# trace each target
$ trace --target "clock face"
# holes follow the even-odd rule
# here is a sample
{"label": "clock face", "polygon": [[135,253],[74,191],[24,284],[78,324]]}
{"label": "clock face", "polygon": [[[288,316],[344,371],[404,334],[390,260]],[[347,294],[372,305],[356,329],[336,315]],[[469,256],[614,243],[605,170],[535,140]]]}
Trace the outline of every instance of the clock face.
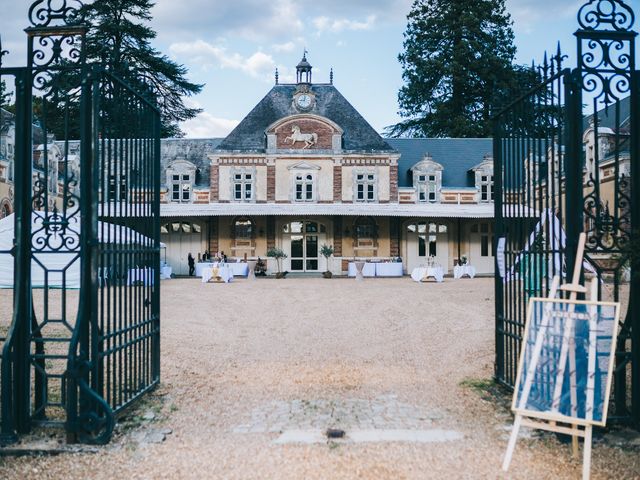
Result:
{"label": "clock face", "polygon": [[296,99],[296,104],[301,108],[305,109],[310,107],[312,103],[312,97],[308,94],[300,94]]}

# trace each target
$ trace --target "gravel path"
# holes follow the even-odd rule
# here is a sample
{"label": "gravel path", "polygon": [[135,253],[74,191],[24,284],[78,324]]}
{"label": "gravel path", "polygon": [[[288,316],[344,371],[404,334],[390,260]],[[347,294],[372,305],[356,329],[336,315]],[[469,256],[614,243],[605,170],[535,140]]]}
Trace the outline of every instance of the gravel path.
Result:
{"label": "gravel path", "polygon": [[[509,475],[499,470],[511,422],[510,414],[490,397],[469,386],[490,378],[493,371],[493,279],[447,280],[442,284],[417,284],[407,279],[369,279],[360,283],[346,279],[288,278],[284,280],[240,280],[227,285],[205,284],[190,279],[165,281],[162,286],[162,385],[131,420],[123,424],[112,444],[95,452],[36,458],[0,458],[0,478],[108,479],[113,478],[259,479],[510,478],[580,478],[581,460],[571,460],[569,447],[558,443],[552,435],[535,436],[519,441]],[[639,450],[600,442],[594,446],[592,478],[640,478]],[[318,443],[318,433],[329,427],[353,432],[353,439]],[[412,441],[358,441],[382,431],[388,439],[409,437]],[[288,441],[299,437],[310,443]]]}

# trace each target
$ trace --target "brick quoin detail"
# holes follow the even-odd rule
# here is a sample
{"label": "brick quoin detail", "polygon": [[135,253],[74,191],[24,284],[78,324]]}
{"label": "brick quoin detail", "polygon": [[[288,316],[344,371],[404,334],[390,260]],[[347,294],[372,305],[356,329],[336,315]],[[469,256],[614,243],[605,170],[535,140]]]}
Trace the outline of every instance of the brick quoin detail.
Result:
{"label": "brick quoin detail", "polygon": [[275,201],[276,185],[276,168],[273,164],[267,167],[267,202],[271,202]]}
{"label": "brick quoin detail", "polygon": [[275,248],[276,234],[275,222],[275,218],[271,217],[267,217],[267,250],[272,249],[270,248]]}
{"label": "brick quoin detail", "polygon": [[210,202],[217,202],[219,199],[219,165],[212,165],[210,169]]}
{"label": "brick quoin detail", "polygon": [[212,217],[209,222],[209,242],[208,249],[209,253],[213,254],[219,251],[219,221],[218,217]]}
{"label": "brick quoin detail", "polygon": [[390,202],[398,202],[398,165],[392,165],[390,168]]}
{"label": "brick quoin detail", "polygon": [[399,229],[400,225],[400,220],[396,218],[390,218],[390,256],[395,257],[400,257],[400,233]]}
{"label": "brick quoin detail", "polygon": [[333,199],[334,202],[340,202],[342,199],[342,166],[338,165],[333,167],[333,188],[334,192]]}
{"label": "brick quoin detail", "polygon": [[342,246],[343,241],[342,232],[342,217],[334,217],[333,227],[334,229],[334,257],[342,257]]}

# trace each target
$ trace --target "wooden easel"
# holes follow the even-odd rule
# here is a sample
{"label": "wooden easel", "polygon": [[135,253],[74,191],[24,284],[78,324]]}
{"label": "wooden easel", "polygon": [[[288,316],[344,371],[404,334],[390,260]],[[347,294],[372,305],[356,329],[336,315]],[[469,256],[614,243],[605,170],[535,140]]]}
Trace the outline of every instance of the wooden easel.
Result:
{"label": "wooden easel", "polygon": [[[516,412],[513,428],[510,437],[502,468],[507,472],[513,455],[520,427],[523,426],[571,435],[574,456],[578,457],[578,438],[584,438],[583,457],[583,480],[587,480],[590,476],[592,436],[592,425],[588,423],[584,425],[562,422],[570,426],[559,426],[556,420],[530,417]],[[569,360],[571,413],[576,418],[578,409],[576,378],[576,361],[575,342],[569,340],[571,333],[574,329],[575,320],[569,315],[564,327],[562,346],[554,390],[551,417],[555,414],[560,417],[559,410],[565,374],[565,365]],[[578,294],[589,293],[590,301],[595,303],[589,309],[597,308],[596,304],[598,293],[597,279],[592,280],[589,291],[579,283],[583,261],[586,236],[583,232],[579,238],[578,248],[574,267],[572,283],[559,287],[560,279],[558,275],[553,278],[548,298],[554,300],[559,290],[569,292],[569,302],[576,302]],[[534,376],[541,356],[544,340],[551,323],[551,302],[545,308],[527,370],[523,389],[517,404],[518,410],[526,410]],[[589,340],[587,389],[585,403],[586,421],[593,420],[595,384],[596,338],[596,326],[589,322]],[[575,312],[575,304],[569,303],[568,313]],[[522,348],[520,363],[524,360],[525,348]],[[519,370],[516,388],[520,385],[520,372]],[[516,400],[517,390],[514,394],[514,408]]]}

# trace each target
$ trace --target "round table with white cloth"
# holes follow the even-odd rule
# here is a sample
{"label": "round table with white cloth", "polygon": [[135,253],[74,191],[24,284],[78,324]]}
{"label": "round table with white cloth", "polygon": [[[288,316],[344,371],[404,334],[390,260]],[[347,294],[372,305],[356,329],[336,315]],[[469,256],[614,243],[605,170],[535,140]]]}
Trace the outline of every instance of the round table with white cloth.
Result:
{"label": "round table with white cloth", "polygon": [[476,268],[471,265],[458,265],[454,267],[454,278],[457,279],[461,278],[466,275],[470,278],[474,278],[474,277],[476,273]]}
{"label": "round table with white cloth", "polygon": [[435,279],[437,283],[443,282],[444,278],[444,272],[442,267],[438,266],[431,267],[420,267],[414,268],[411,274],[411,277],[414,281],[419,282],[423,281],[429,278]]}

